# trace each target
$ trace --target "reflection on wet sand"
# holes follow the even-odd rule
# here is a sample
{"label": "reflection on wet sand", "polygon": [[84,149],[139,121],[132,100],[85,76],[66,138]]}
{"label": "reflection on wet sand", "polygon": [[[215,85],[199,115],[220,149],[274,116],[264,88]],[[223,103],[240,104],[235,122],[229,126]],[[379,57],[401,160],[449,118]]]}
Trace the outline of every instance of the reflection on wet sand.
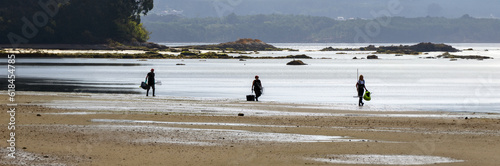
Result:
{"label": "reflection on wet sand", "polygon": [[[85,93],[101,93],[124,94],[140,94],[141,92],[139,88],[129,88],[124,85],[132,86],[136,84],[126,83],[98,82],[83,82],[79,80],[50,79],[44,78],[30,78],[20,77],[16,79],[16,91],[32,91],[55,92],[62,92]],[[7,77],[2,77],[0,80],[0,87],[2,87],[0,90],[6,90],[8,84]]]}

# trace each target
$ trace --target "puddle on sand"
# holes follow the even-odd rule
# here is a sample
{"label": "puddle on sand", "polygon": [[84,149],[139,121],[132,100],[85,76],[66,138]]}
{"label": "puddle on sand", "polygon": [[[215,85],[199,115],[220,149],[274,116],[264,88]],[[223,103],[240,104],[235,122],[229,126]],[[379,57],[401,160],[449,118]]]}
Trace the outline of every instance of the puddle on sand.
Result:
{"label": "puddle on sand", "polygon": [[[143,125],[134,125],[130,126],[126,125],[95,125],[96,129],[108,129],[113,130],[117,129],[136,132],[140,131],[148,133],[154,133],[155,137],[140,138],[140,136],[135,141],[140,142],[171,143],[174,144],[199,145],[203,146],[212,145],[219,145],[235,143],[269,142],[293,143],[296,142],[380,142],[376,141],[363,139],[355,139],[345,136],[306,135],[301,134],[281,133],[253,132],[255,131],[227,129],[209,129],[189,128],[175,127],[153,126],[148,125],[153,123],[160,124],[191,125],[237,126],[259,126],[261,125],[250,124],[224,123],[174,122],[145,121],[127,120],[95,119],[92,119],[91,122],[129,123],[140,124],[145,124]],[[282,126],[276,126],[266,125],[266,127],[284,127]]]}
{"label": "puddle on sand", "polygon": [[110,113],[106,113],[90,112],[64,112],[60,113],[45,113],[43,114],[52,115],[86,115],[101,114],[112,114]]}
{"label": "puddle on sand", "polygon": [[92,119],[89,121],[93,122],[114,123],[133,123],[148,124],[146,123],[153,124],[158,124],[179,125],[189,125],[194,126],[192,125],[201,126],[226,126],[245,127],[298,127],[296,126],[275,125],[261,125],[257,124],[239,123],[220,123],[200,122],[176,122],[156,121],[136,120],[132,120],[112,119]]}
{"label": "puddle on sand", "polygon": [[327,158],[311,158],[311,160],[322,162],[332,163],[337,164],[354,164],[377,165],[423,165],[445,163],[451,163],[464,162],[464,160],[458,160],[450,158],[445,157],[433,156],[428,156],[406,155],[385,155],[370,154],[366,155],[331,155]]}
{"label": "puddle on sand", "polygon": [[162,137],[139,139],[138,142],[172,143],[173,144],[198,145],[202,146],[219,145],[224,145],[238,143],[236,144],[247,143],[249,144],[254,143],[273,142],[286,143],[311,142],[364,142],[369,140],[353,139],[349,139],[349,137],[339,136],[310,135],[283,133],[275,133],[257,132],[242,130],[216,129],[205,129],[185,128],[165,127],[161,127],[162,132],[166,135],[166,137]]}

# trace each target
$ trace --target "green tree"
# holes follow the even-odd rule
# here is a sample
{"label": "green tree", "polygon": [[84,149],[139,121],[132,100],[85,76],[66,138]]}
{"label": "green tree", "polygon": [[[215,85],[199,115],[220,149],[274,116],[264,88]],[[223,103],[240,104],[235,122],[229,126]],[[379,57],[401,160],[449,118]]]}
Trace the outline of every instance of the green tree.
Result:
{"label": "green tree", "polygon": [[[57,14],[48,18],[47,24],[41,27],[37,27],[38,33],[33,37],[29,37],[29,43],[78,43],[85,44],[106,43],[110,40],[127,43],[138,41],[143,43],[149,39],[149,33],[141,23],[141,16],[146,15],[149,11],[153,9],[153,0],[68,0],[66,1],[58,1],[58,10]],[[26,22],[22,18],[26,18],[32,22],[35,13],[43,11],[37,0],[25,0],[21,1],[15,0],[2,0],[0,3],[0,35],[1,33],[0,43],[10,43],[9,39],[5,36],[10,33],[21,35],[23,34],[22,29]],[[41,2],[47,2],[47,0]]]}

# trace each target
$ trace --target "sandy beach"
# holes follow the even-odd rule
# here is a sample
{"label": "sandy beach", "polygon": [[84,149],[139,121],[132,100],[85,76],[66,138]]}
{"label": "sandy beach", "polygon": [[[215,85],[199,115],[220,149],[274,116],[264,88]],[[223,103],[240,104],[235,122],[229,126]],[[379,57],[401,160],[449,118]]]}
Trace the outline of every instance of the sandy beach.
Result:
{"label": "sandy beach", "polygon": [[[9,123],[9,113],[3,112],[1,117],[0,136],[1,165],[435,165],[497,165],[500,160],[497,156],[500,152],[500,115],[482,113],[392,111],[336,110],[325,104],[307,104],[268,102],[251,102],[235,99],[186,98],[172,97],[147,97],[135,94],[110,94],[31,92],[18,92],[16,96],[15,133],[15,159],[8,157]],[[2,110],[10,110],[7,101],[3,100],[1,104]],[[8,96],[6,91],[2,91],[1,95]]]}

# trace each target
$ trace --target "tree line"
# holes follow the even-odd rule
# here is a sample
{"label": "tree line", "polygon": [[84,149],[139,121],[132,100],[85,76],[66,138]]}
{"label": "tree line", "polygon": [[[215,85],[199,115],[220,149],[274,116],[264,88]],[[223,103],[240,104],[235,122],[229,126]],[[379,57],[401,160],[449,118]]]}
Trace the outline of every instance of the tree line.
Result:
{"label": "tree line", "polygon": [[[417,42],[434,42],[438,43],[445,42],[500,42],[500,19],[485,19],[475,18],[465,15],[459,18],[429,17],[413,18],[393,17],[368,20],[364,19],[338,20],[327,17],[296,15],[281,15],[277,14],[240,16],[233,14],[224,17],[194,18],[188,18],[171,15],[162,16],[153,14],[143,18],[145,27],[153,34],[150,41],[159,42],[222,42],[233,41],[239,38],[255,38],[269,43],[286,42],[344,42],[348,43],[368,41],[355,39],[361,32],[365,34],[364,38],[371,42]],[[383,24],[377,20],[384,20]]]}
{"label": "tree line", "polygon": [[39,43],[76,44],[99,44],[113,42],[131,43],[132,42],[146,42],[149,38],[149,33],[144,27],[141,22],[141,16],[146,15],[153,7],[153,0],[51,0],[1,0],[0,5],[0,44],[19,43],[17,44],[30,43],[35,44]]}

